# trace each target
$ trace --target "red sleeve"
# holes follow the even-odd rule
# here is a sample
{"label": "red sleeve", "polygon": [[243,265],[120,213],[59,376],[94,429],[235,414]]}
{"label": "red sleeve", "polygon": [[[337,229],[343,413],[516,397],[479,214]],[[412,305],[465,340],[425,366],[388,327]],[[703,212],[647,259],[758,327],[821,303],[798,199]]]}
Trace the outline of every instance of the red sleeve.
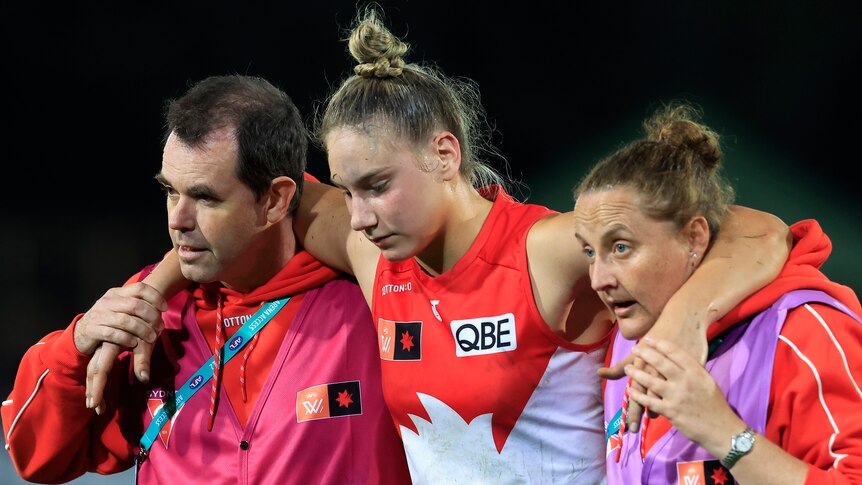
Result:
{"label": "red sleeve", "polygon": [[[85,383],[89,357],[80,353],[74,345],[73,333],[80,314],[67,329],[51,333],[26,352],[19,367],[12,391],[0,410],[8,451],[19,475],[30,482],[57,483],[71,480],[87,472],[116,473],[132,466],[132,448],[122,435],[116,405],[120,392],[117,386],[110,386],[106,391],[106,400],[115,404],[101,417],[85,407]],[[114,365],[110,382],[115,383],[121,380],[118,372],[128,372],[128,362],[119,362]]]}
{"label": "red sleeve", "polygon": [[766,437],[779,445],[787,452],[810,465],[806,483],[812,485],[862,483],[862,421],[859,417],[862,405],[862,325],[847,315],[827,305],[811,304],[794,309],[788,316],[777,345],[766,432]]}
{"label": "red sleeve", "polygon": [[136,273],[136,274],[129,278],[124,282],[123,286],[127,286],[140,281],[150,272],[155,265],[152,265],[152,267],[148,267],[140,272]]}
{"label": "red sleeve", "polygon": [[304,180],[316,182],[320,183],[319,182],[319,180],[314,176],[307,172],[303,172],[303,176]]}

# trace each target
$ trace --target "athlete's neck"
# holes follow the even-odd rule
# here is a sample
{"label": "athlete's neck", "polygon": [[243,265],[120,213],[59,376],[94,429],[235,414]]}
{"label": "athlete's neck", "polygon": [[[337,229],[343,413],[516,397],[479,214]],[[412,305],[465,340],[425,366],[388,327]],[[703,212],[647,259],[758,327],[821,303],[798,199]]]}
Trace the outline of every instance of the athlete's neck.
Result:
{"label": "athlete's neck", "polygon": [[415,257],[418,264],[431,276],[437,276],[451,269],[468,251],[476,239],[493,206],[493,202],[484,198],[468,183],[456,184],[449,195],[447,221],[441,235],[423,251]]}

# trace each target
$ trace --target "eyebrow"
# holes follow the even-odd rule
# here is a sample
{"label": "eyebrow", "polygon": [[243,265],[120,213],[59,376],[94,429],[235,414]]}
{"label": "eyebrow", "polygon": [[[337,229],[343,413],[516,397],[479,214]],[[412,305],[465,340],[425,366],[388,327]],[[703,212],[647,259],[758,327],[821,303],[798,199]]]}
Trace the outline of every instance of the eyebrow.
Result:
{"label": "eyebrow", "polygon": [[[386,172],[390,170],[390,167],[383,167],[381,168],[373,169],[359,177],[354,183],[355,186],[359,186],[361,187],[369,184],[370,181],[378,177]],[[344,185],[339,183],[335,180],[338,176],[338,174],[333,174],[330,180],[332,184],[340,188],[345,189]]]}
{"label": "eyebrow", "polygon": [[[205,184],[197,184],[188,188],[187,191],[188,195],[193,198],[199,198],[204,197],[216,199],[218,197],[213,188]],[[154,178],[157,182],[166,187],[172,187],[172,185],[161,172],[156,174]]]}
{"label": "eyebrow", "polygon": [[610,226],[602,235],[601,241],[605,243],[618,239],[622,237],[627,239],[631,238],[632,234],[628,227],[624,225],[619,223],[615,223]]}
{"label": "eyebrow", "polygon": [[[631,233],[628,227],[622,224],[616,223],[608,227],[607,230],[602,233],[600,237],[600,243],[605,244],[621,237],[628,239],[631,238]],[[587,242],[580,233],[576,232],[574,237],[577,239],[583,244],[588,244]]]}
{"label": "eyebrow", "polygon": [[620,233],[630,233],[629,228],[623,224],[619,223],[614,223],[605,231],[605,235],[615,236]]}

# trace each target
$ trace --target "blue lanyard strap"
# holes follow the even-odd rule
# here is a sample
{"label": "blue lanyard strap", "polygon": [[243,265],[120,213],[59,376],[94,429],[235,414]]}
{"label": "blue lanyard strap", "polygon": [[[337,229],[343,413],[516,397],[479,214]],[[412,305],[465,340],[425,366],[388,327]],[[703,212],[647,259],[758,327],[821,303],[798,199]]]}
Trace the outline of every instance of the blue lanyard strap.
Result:
{"label": "blue lanyard strap", "polygon": [[[140,441],[139,461],[143,461],[147,456],[150,449],[161,429],[183,404],[202,387],[203,383],[211,379],[213,375],[214,358],[211,356],[182,386],[175,394],[174,400],[166,402],[158,410]],[[291,297],[269,302],[256,312],[234,335],[225,345],[222,349],[224,353],[223,364],[227,362],[239,352],[254,335],[258,332],[279,312],[290,299]]]}
{"label": "blue lanyard strap", "polygon": [[606,430],[606,442],[610,440],[610,437],[618,433],[620,428],[622,416],[622,408],[620,408],[615,414],[611,420],[608,424]]}

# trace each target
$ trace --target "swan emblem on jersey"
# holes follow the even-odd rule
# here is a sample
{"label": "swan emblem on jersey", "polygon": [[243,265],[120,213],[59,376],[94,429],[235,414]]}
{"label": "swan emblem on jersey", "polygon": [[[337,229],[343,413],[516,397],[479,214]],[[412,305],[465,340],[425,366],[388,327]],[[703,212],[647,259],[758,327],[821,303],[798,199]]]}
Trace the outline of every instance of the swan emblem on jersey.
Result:
{"label": "swan emblem on jersey", "polygon": [[437,305],[439,305],[440,301],[441,300],[429,300],[430,303],[432,307],[432,311],[435,317],[438,321],[442,322],[442,318],[439,312],[438,313]]}
{"label": "swan emblem on jersey", "polygon": [[[483,483],[508,484],[541,483],[546,484],[601,483],[605,476],[604,437],[598,385],[593,394],[587,396],[578,385],[560,387],[559,379],[569,380],[571,373],[560,374],[564,368],[575,374],[594,372],[602,362],[603,351],[594,356],[569,352],[561,349],[557,351],[523,409],[517,416],[513,427],[503,436],[496,430],[494,413],[506,410],[489,408],[487,413],[474,415],[469,422],[441,396],[434,396],[420,392],[415,393],[422,408],[406,415],[413,427],[401,424],[399,429],[407,454],[411,475],[427,483]],[[453,403],[469,398],[469,390],[452,391]],[[588,383],[583,383],[587,390],[593,387]]]}

